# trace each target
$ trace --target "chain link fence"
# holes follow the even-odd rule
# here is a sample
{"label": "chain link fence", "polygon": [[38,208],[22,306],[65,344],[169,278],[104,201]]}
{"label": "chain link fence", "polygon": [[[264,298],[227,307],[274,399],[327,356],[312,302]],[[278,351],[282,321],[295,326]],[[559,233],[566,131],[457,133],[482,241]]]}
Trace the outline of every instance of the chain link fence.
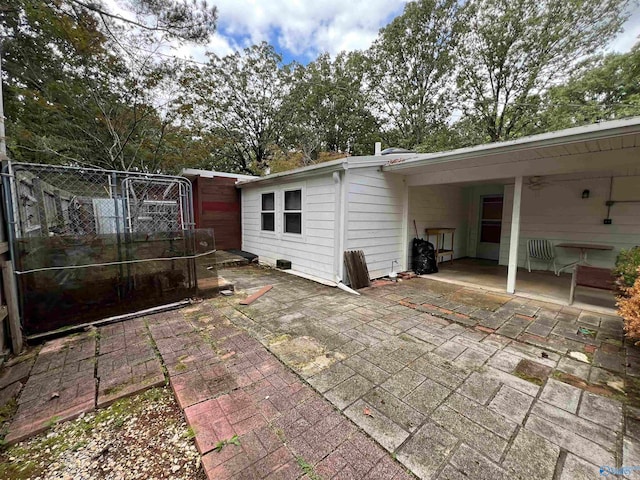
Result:
{"label": "chain link fence", "polygon": [[45,165],[13,163],[6,168],[4,179],[10,225],[10,238],[20,294],[23,326],[29,335],[183,299],[196,294],[197,284],[196,259],[214,252],[213,230],[194,230],[191,184],[187,179],[180,177]]}

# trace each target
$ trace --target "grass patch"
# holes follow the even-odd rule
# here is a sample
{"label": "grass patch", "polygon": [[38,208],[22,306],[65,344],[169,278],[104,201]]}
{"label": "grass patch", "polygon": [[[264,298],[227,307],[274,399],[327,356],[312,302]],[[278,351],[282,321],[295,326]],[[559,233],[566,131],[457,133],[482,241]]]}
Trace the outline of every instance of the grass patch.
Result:
{"label": "grass patch", "polygon": [[[19,480],[43,477],[47,470],[47,465],[57,461],[60,456],[69,451],[74,452],[82,449],[89,444],[93,430],[99,427],[112,426],[111,431],[121,428],[131,416],[138,414],[149,401],[154,402],[162,400],[163,396],[168,394],[161,388],[152,388],[137,396],[119,400],[107,408],[101,409],[84,417],[68,422],[58,423],[60,417],[52,417],[47,424],[52,430],[24,442],[7,447],[3,446],[0,452],[0,479],[12,479]],[[6,406],[5,415],[11,415],[10,408]]]}
{"label": "grass patch", "polygon": [[418,340],[411,336],[405,333],[401,333],[398,337],[403,340],[408,342],[415,343],[420,343]]}
{"label": "grass patch", "polygon": [[540,379],[518,371],[517,370],[514,374],[514,375],[524,380],[534,384],[538,386],[541,386],[544,382]]}
{"label": "grass patch", "polygon": [[189,440],[193,439],[196,437],[196,433],[194,429],[192,427],[188,427],[184,433],[183,435],[184,437],[185,438]]}
{"label": "grass patch", "polygon": [[276,430],[275,428],[275,433],[278,437],[282,443],[286,443],[286,436],[283,430],[279,428],[277,428]]}
{"label": "grass patch", "polygon": [[214,450],[218,451],[218,452],[222,451],[223,448],[228,445],[233,445],[240,446],[240,440],[238,436],[239,435],[235,435],[229,439],[222,440],[218,442],[214,448]]}
{"label": "grass patch", "polygon": [[17,402],[15,397],[10,399],[7,403],[0,408],[0,424],[1,424],[11,419],[15,413],[17,409]]}
{"label": "grass patch", "polygon": [[45,425],[49,428],[56,424],[57,424],[60,419],[60,417],[58,416],[53,416],[47,421]]}
{"label": "grass patch", "polygon": [[308,478],[312,480],[322,480],[322,477],[315,472],[314,467],[307,462],[303,457],[297,456],[296,460],[301,469]]}
{"label": "grass patch", "polygon": [[270,346],[288,341],[292,338],[289,334],[283,334],[272,338],[269,342],[269,346]]}

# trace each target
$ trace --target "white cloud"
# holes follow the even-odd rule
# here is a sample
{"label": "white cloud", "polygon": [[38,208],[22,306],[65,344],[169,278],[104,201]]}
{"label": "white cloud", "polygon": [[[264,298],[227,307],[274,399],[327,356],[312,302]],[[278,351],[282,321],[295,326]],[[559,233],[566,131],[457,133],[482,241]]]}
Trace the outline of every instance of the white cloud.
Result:
{"label": "white cloud", "polygon": [[216,0],[219,14],[219,32],[228,37],[235,38],[245,38],[248,44],[277,40],[279,46],[296,56],[312,58],[321,52],[328,52],[333,55],[343,50],[363,49],[368,47],[376,36],[379,29],[387,23],[391,17],[401,12],[406,0],[331,0],[317,1],[295,0]]}
{"label": "white cloud", "polygon": [[[384,26],[396,15],[400,14],[407,0],[211,0],[218,8],[219,18],[217,31],[206,46],[183,45],[174,47],[171,54],[184,58],[190,57],[204,62],[206,50],[222,56],[262,41],[276,44],[277,49],[302,62],[314,59],[319,53],[326,52],[334,55],[344,50],[348,51],[368,48],[376,37],[380,28]],[[637,42],[640,31],[640,7],[636,6],[629,19],[624,26],[624,31],[605,48],[609,51],[626,52]],[[105,0],[110,8],[123,15],[127,14],[118,3],[123,0]]]}
{"label": "white cloud", "polygon": [[609,51],[613,51],[621,53],[629,51],[640,39],[640,6],[637,5],[624,26],[624,31],[615,38],[609,45],[607,49]]}
{"label": "white cloud", "polygon": [[207,45],[197,46],[189,44],[185,44],[178,46],[174,46],[168,49],[167,53],[180,58],[191,59],[201,62],[206,62],[207,58],[206,53],[209,52],[213,53],[221,57],[232,54],[242,48],[231,39],[223,36],[216,32]]}

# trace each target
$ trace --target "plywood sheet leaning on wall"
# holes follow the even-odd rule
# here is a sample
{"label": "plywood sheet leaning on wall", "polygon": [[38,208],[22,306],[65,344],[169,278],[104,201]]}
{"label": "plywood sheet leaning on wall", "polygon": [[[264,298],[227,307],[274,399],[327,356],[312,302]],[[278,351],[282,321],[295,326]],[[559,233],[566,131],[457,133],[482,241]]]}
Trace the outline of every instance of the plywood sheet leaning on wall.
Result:
{"label": "plywood sheet leaning on wall", "polygon": [[351,288],[358,289],[370,286],[370,279],[364,253],[362,250],[356,250],[354,251],[346,251],[344,254],[344,259],[351,285]]}

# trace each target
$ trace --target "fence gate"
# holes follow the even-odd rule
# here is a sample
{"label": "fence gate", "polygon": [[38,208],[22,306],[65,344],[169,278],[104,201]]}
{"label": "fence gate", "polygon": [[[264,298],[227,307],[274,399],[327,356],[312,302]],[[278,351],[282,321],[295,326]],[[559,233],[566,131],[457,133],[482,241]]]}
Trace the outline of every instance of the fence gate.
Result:
{"label": "fence gate", "polygon": [[195,258],[214,250],[213,231],[194,230],[191,183],[182,177],[33,164],[10,163],[6,168],[3,179],[6,192],[10,192],[6,199],[11,246],[17,278],[23,325],[27,334],[31,335],[183,299],[196,293],[197,282]]}

